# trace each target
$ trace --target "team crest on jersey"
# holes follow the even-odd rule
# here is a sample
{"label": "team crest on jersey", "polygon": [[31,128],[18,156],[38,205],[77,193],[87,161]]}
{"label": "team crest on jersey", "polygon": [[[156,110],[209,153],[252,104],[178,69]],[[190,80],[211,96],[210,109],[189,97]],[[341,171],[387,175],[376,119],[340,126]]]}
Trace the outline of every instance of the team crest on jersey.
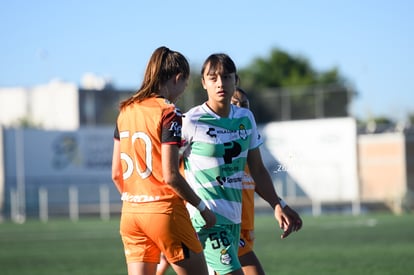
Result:
{"label": "team crest on jersey", "polygon": [[241,139],[245,140],[247,137],[248,136],[247,131],[244,125],[242,124],[240,124],[239,129],[239,135]]}
{"label": "team crest on jersey", "polygon": [[230,265],[230,264],[232,261],[232,259],[229,253],[228,253],[226,249],[223,249],[222,251],[221,249],[220,262],[225,265]]}
{"label": "team crest on jersey", "polygon": [[178,122],[174,121],[173,121],[170,126],[169,131],[173,133],[173,136],[180,137],[181,137],[181,128],[182,128],[180,124]]}

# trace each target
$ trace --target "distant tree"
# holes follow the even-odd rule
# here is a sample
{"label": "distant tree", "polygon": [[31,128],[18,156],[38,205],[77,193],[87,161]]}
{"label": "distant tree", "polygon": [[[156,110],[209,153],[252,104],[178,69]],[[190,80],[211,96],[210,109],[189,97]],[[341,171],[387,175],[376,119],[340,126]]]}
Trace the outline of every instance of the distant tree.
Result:
{"label": "distant tree", "polygon": [[410,112],[408,115],[408,120],[410,123],[410,124],[414,126],[414,112]]}
{"label": "distant tree", "polygon": [[363,133],[365,132],[372,133],[378,132],[393,131],[396,129],[397,123],[392,119],[388,117],[384,116],[373,116],[366,119],[357,119],[357,123],[359,131]]}
{"label": "distant tree", "polygon": [[341,76],[337,68],[333,68],[323,72],[316,71],[306,59],[300,56],[293,56],[279,49],[273,49],[268,58],[255,58],[252,63],[245,68],[239,70],[239,75],[241,79],[241,85],[248,92],[252,102],[252,108],[258,122],[266,122],[274,120],[303,119],[321,117],[340,117],[348,115],[348,106],[354,93],[346,84],[345,78]]}
{"label": "distant tree", "polygon": [[15,124],[18,126],[16,127],[27,128],[40,129],[42,124],[34,122],[31,118],[27,117],[21,117],[23,118],[19,118]]}
{"label": "distant tree", "polygon": [[300,86],[313,84],[316,74],[311,67],[306,59],[299,57],[292,57],[287,53],[277,49],[273,49],[270,54],[270,58],[258,58],[254,59],[250,66],[239,71],[242,81],[244,87],[249,88],[261,89],[270,87],[275,88],[293,86]]}
{"label": "distant tree", "polygon": [[383,116],[380,116],[376,117],[372,118],[372,119],[376,124],[391,125],[395,124],[395,121],[388,117]]}

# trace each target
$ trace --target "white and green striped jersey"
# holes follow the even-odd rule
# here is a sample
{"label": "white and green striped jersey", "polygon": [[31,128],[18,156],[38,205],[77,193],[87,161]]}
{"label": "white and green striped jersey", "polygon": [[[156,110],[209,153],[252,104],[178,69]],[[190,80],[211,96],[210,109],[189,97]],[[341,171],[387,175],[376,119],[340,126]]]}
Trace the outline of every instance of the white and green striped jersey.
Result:
{"label": "white and green striped jersey", "polygon": [[[215,114],[205,103],[189,110],[183,117],[182,135],[186,148],[183,154],[184,160],[185,177],[195,192],[216,215],[218,224],[237,224],[241,223],[242,182],[248,151],[262,145],[262,139],[257,130],[255,119],[250,110],[232,105],[229,117],[223,118]],[[201,225],[205,223],[196,209],[187,203],[194,225]]]}

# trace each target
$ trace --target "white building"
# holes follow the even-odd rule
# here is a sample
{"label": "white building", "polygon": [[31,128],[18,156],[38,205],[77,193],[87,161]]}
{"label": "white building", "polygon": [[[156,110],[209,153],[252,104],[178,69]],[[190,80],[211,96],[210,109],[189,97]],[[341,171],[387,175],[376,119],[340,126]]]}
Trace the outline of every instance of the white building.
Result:
{"label": "white building", "polygon": [[58,130],[73,130],[79,128],[80,124],[79,115],[79,89],[74,84],[57,81],[53,81],[47,84],[26,88],[0,88],[0,124],[6,126],[13,126],[22,125],[22,120],[47,130],[53,129]]}
{"label": "white building", "polygon": [[115,90],[107,80],[96,77],[88,73],[82,80],[82,87],[78,87],[77,84],[54,80],[46,84],[30,87],[22,87],[0,88],[0,125],[7,127],[11,127],[24,125],[28,125],[47,130],[76,130],[83,126],[94,126],[113,125],[118,111],[118,105],[121,99],[128,96],[133,92],[130,90]]}

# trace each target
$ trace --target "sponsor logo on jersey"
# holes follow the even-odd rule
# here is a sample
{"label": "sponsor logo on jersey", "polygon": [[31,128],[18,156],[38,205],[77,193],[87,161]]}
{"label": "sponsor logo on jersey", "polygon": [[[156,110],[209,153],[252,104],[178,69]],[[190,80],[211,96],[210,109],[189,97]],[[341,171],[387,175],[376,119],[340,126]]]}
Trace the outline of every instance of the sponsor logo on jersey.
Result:
{"label": "sponsor logo on jersey", "polygon": [[223,144],[225,149],[225,153],[224,153],[223,157],[225,164],[229,164],[232,163],[233,157],[235,157],[239,156],[242,150],[242,148],[240,144],[236,142],[232,141],[233,142],[227,142]]}
{"label": "sponsor logo on jersey", "polygon": [[226,177],[223,177],[217,176],[216,179],[218,183],[222,186],[223,186],[226,181]]}
{"label": "sponsor logo on jersey", "polygon": [[169,130],[169,131],[173,133],[173,136],[180,137],[181,137],[181,131],[182,127],[178,122],[174,121],[175,122],[172,122],[170,127]]}
{"label": "sponsor logo on jersey", "polygon": [[125,191],[122,195],[121,200],[124,201],[137,203],[144,202],[148,202],[157,201],[161,198],[159,196],[143,195],[133,195],[126,192]]}
{"label": "sponsor logo on jersey", "polygon": [[208,131],[205,133],[211,137],[215,138],[218,136],[216,135],[234,134],[238,134],[242,139],[246,139],[247,137],[247,131],[245,128],[245,126],[241,124],[238,130],[221,129],[217,130],[215,128],[211,127],[209,127]]}
{"label": "sponsor logo on jersey", "polygon": [[217,136],[215,128],[209,128],[209,130],[205,133],[211,137],[216,138],[214,137],[218,137]]}
{"label": "sponsor logo on jersey", "polygon": [[242,178],[240,177],[233,177],[235,178],[227,177],[223,177],[217,176],[216,179],[218,183],[222,186],[224,186],[225,183],[233,183],[242,182]]}

